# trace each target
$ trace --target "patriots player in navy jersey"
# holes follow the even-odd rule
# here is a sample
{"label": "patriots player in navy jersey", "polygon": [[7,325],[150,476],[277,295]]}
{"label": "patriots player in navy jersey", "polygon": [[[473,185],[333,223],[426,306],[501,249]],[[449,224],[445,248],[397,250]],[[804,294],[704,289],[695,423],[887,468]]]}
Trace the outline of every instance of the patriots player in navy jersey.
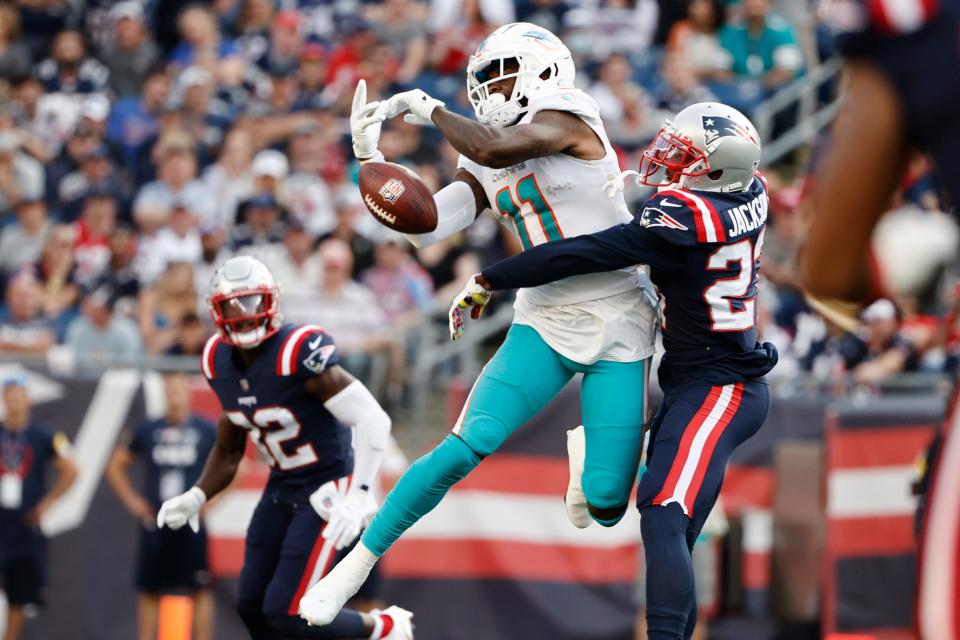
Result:
{"label": "patriots player in navy jersey", "polygon": [[[759,262],[767,213],[767,192],[764,180],[757,172],[761,149],[759,137],[749,120],[731,107],[717,103],[699,103],[682,110],[672,122],[668,120],[644,154],[638,176],[643,184],[660,187],[632,222],[595,233],[546,243],[491,266],[473,278],[451,308],[451,335],[455,339],[463,334],[465,310],[476,317],[495,290],[537,286],[573,275],[626,268],[645,263],[664,300],[662,330],[665,352],[658,375],[666,397],[652,423],[646,471],[640,479],[637,498],[647,567],[648,637],[652,640],[691,638],[697,617],[691,550],[719,494],[730,452],[760,429],[769,408],[769,391],[763,376],[777,363],[775,346],[757,343],[757,303]],[[622,188],[622,175],[610,183],[611,191]]]}
{"label": "patriots player in navy jersey", "polygon": [[[239,580],[237,609],[254,640],[281,638],[365,638],[405,640],[412,638],[411,613],[397,607],[367,614],[346,609],[327,626],[313,628],[297,615],[299,602],[306,590],[330,570],[340,551],[352,544],[377,507],[369,491],[376,478],[391,429],[390,419],[364,385],[340,367],[335,341],[317,325],[297,326],[281,323],[279,288],[267,267],[250,256],[228,259],[213,275],[208,302],[217,332],[206,344],[202,356],[202,371],[223,407],[214,446],[197,483],[189,490],[162,503],[156,523],[176,530],[188,524],[197,532],[200,510],[208,499],[225,489],[236,474],[248,436],[271,465],[269,480],[248,528],[243,568]],[[354,444],[351,448],[351,427],[355,428]]]}

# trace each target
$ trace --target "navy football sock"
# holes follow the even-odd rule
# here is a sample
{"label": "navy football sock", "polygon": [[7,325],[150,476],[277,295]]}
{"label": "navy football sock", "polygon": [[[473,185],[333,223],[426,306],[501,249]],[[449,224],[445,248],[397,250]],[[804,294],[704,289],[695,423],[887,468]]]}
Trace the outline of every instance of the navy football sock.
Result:
{"label": "navy football sock", "polygon": [[353,610],[343,609],[330,624],[322,627],[309,625],[305,620],[297,616],[279,616],[270,618],[270,625],[276,637],[287,639],[311,639],[320,640],[353,639],[366,637],[363,620],[360,614]]}
{"label": "navy football sock", "polygon": [[641,510],[641,527],[646,563],[648,640],[682,640],[685,636],[688,616],[695,605],[695,594],[692,561],[686,535],[689,519],[683,512],[679,504],[674,503],[666,506],[648,506]]}

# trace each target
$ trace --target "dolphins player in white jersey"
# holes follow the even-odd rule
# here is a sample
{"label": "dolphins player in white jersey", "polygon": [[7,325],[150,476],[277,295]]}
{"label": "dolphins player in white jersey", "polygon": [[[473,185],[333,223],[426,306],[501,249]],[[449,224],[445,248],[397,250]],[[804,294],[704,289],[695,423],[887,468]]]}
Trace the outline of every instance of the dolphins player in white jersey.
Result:
{"label": "dolphins player in white jersey", "polygon": [[[581,398],[583,425],[567,433],[571,475],[566,497],[567,515],[576,526],[615,525],[626,511],[640,456],[649,362],[653,352],[656,315],[644,286],[645,277],[635,269],[568,278],[543,286],[518,291],[514,322],[500,348],[480,374],[450,435],[407,470],[388,497],[355,549],[300,601],[301,615],[313,624],[327,624],[362,584],[373,565],[408,528],[437,505],[452,485],[464,477],[552,399],[577,372],[582,374]],[[467,67],[468,94],[479,122],[446,111],[443,103],[418,90],[398,94],[383,102],[366,104],[366,85],[358,84],[351,119],[355,155],[362,161],[384,159],[377,149],[381,121],[405,113],[407,122],[435,125],[461,155],[454,181],[434,195],[440,219],[436,231],[406,237],[420,248],[464,229],[486,208],[514,230],[525,249],[555,240],[594,232],[632,220],[622,196],[605,198],[603,184],[619,173],[618,161],[601,123],[596,102],[574,87],[575,68],[569,50],[553,33],[530,23],[513,23],[495,30],[479,47]],[[460,297],[479,295],[483,291],[464,291]]]}

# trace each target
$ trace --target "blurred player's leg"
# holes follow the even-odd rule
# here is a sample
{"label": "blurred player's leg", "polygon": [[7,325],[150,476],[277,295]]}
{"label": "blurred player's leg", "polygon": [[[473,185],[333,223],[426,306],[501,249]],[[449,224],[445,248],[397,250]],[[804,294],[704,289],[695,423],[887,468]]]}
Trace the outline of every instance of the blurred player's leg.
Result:
{"label": "blurred player's leg", "polygon": [[159,599],[156,594],[148,593],[141,593],[138,598],[137,617],[138,640],[155,640],[159,616]]}
{"label": "blurred player's leg", "polygon": [[316,604],[313,609],[331,617],[359,589],[375,562],[405,531],[437,505],[452,485],[467,475],[483,458],[496,450],[511,433],[526,422],[555,396],[572,377],[573,372],[566,368],[560,356],[549,347],[533,328],[523,325],[512,325],[503,344],[481,373],[453,430],[434,450],[417,460],[402,476],[361,538],[361,543],[309,594]]}
{"label": "blurred player's leg", "polygon": [[215,608],[213,594],[209,589],[203,589],[196,592],[193,596],[193,613],[194,617],[193,622],[194,640],[213,640],[214,634],[214,630]]}
{"label": "blurred player's leg", "polygon": [[611,526],[620,521],[628,506],[629,496],[637,474],[643,439],[648,361],[632,362],[600,361],[586,368],[581,389],[581,402],[585,435],[585,459],[582,477],[582,487],[592,518],[603,526]]}
{"label": "blurred player's leg", "polygon": [[268,487],[257,506],[247,531],[244,560],[238,584],[237,609],[253,640],[271,640],[273,634],[263,613],[264,597],[280,558],[281,550],[288,525],[292,518],[292,513],[287,507],[274,501],[276,490]]}
{"label": "blurred player's leg", "polygon": [[764,382],[751,381],[719,387],[694,387],[668,395],[653,423],[648,458],[648,469],[641,479],[638,494],[647,571],[647,615],[649,640],[673,640],[690,637],[695,628],[696,602],[691,551],[704,522],[718,496],[727,462],[733,450],[758,430],[766,416],[769,405],[769,389]]}

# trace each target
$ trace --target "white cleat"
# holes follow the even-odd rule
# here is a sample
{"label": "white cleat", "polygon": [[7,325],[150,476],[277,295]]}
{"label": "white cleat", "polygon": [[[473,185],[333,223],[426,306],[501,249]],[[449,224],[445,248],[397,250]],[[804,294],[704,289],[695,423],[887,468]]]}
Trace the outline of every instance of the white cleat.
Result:
{"label": "white cleat", "polygon": [[581,425],[567,432],[567,445],[570,475],[565,497],[565,507],[568,518],[575,527],[583,529],[590,526],[593,522],[582,486],[581,479],[584,467],[585,455],[585,428]]}
{"label": "white cleat", "polygon": [[329,625],[343,608],[347,601],[355,595],[366,580],[378,557],[366,548],[361,542],[323,578],[307,591],[299,603],[299,615],[311,625],[320,626]]}
{"label": "white cleat", "polygon": [[393,626],[391,630],[384,635],[380,631],[380,635],[375,634],[373,637],[382,640],[413,640],[413,626],[412,621],[413,613],[397,606],[391,606],[382,611],[370,611],[374,615],[385,615],[390,617],[393,622]]}

